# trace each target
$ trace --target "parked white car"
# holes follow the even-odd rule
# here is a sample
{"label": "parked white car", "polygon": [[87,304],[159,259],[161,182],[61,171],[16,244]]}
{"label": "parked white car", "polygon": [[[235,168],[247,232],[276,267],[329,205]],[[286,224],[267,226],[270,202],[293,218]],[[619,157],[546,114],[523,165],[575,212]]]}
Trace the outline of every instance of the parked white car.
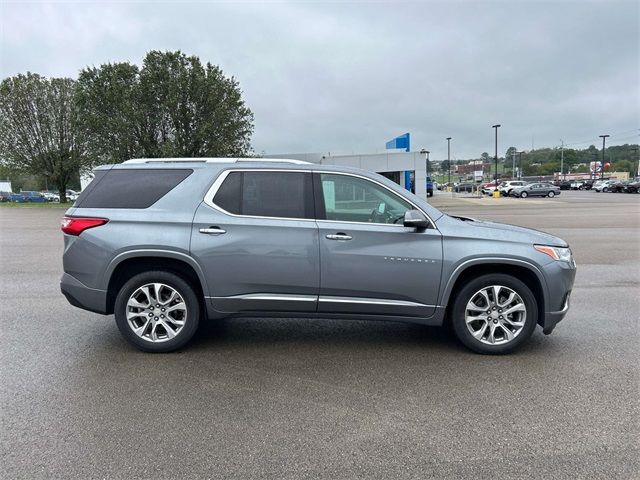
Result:
{"label": "parked white car", "polygon": [[76,201],[80,193],[73,190],[68,190],[67,189],[66,194],[67,201],[75,202]]}
{"label": "parked white car", "polygon": [[60,195],[54,192],[46,191],[45,192],[41,192],[44,196],[48,202],[60,202]]}
{"label": "parked white car", "polygon": [[581,180],[575,180],[571,182],[570,185],[571,190],[583,190],[585,187],[585,181]]}
{"label": "parked white car", "polygon": [[512,190],[515,188],[527,185],[528,182],[524,181],[520,181],[516,180],[517,181],[506,181],[499,184],[498,190],[502,196],[509,196]]}
{"label": "parked white car", "polygon": [[609,186],[614,183],[616,182],[612,180],[607,180],[605,181],[601,181],[598,185],[598,183],[594,184],[593,189],[594,191],[599,192],[608,192],[609,190]]}

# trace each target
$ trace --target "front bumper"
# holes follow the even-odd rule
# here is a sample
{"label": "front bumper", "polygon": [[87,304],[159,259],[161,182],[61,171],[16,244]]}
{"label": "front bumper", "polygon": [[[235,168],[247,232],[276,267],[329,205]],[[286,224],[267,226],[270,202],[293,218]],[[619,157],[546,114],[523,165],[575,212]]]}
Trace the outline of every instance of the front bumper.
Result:
{"label": "front bumper", "polygon": [[565,317],[569,309],[570,305],[570,296],[571,292],[569,291],[566,296],[565,303],[563,307],[560,311],[552,312],[545,312],[544,318],[543,333],[547,335],[551,334],[554,329],[559,322]]}
{"label": "front bumper", "polygon": [[556,326],[566,315],[570,307],[570,297],[574,282],[576,273],[576,266],[574,262],[569,263],[558,261],[553,261],[543,268],[549,295],[545,304],[545,312],[540,321],[544,334],[550,334]]}
{"label": "front bumper", "polygon": [[71,275],[63,273],[60,283],[60,288],[62,293],[71,305],[75,306],[82,309],[101,314],[109,314],[107,307],[107,292],[104,290],[93,289],[85,285]]}

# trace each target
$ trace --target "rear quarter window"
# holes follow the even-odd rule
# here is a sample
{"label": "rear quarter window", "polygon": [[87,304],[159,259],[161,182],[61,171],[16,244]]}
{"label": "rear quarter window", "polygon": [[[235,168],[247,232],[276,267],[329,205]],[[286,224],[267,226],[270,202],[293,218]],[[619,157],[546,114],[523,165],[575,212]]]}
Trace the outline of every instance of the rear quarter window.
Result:
{"label": "rear quarter window", "polygon": [[74,206],[78,208],[121,208],[142,209],[150,207],[188,177],[194,171],[190,169],[112,169],[106,172],[102,171],[96,172],[96,176],[79,197]]}

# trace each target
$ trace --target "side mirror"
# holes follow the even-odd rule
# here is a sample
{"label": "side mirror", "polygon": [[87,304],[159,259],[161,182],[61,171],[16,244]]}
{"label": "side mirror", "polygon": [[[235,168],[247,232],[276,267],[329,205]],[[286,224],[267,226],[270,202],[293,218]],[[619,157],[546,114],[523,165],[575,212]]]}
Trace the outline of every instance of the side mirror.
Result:
{"label": "side mirror", "polygon": [[409,210],[405,212],[403,226],[407,227],[419,229],[424,229],[429,228],[430,224],[429,220],[425,217],[423,213],[417,210]]}

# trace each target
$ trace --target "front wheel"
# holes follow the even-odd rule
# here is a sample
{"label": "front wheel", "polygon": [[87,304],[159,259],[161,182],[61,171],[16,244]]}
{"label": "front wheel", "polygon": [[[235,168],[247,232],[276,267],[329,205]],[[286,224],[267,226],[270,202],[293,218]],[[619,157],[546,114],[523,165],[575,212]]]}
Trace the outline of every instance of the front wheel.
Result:
{"label": "front wheel", "polygon": [[527,192],[523,192],[519,195],[523,198],[526,198],[528,196]]}
{"label": "front wheel", "polygon": [[556,194],[552,191],[551,190],[548,194],[549,199],[550,198],[553,198],[555,195]]}
{"label": "front wheel", "polygon": [[164,271],[148,271],[135,276],[125,283],[117,295],[114,308],[116,323],[122,335],[131,343],[141,350],[149,352],[168,352],[176,350],[185,345],[194,335],[198,326],[200,315],[200,303],[193,287],[182,278],[170,272]]}
{"label": "front wheel", "polygon": [[455,297],[451,320],[456,337],[468,348],[478,353],[487,354],[503,354],[511,352],[527,340],[534,331],[537,320],[538,312],[536,299],[526,284],[512,276],[504,274],[487,274],[468,282]]}

